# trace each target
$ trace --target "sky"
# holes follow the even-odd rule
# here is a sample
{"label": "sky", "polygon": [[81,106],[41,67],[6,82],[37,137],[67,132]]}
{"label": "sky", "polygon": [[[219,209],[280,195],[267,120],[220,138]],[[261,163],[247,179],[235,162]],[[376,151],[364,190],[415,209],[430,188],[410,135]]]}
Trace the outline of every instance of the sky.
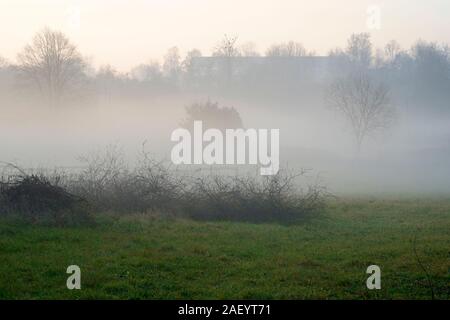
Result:
{"label": "sky", "polygon": [[15,62],[16,55],[38,30],[48,27],[59,30],[67,34],[85,56],[96,66],[110,64],[123,72],[139,64],[160,59],[170,47],[177,46],[182,54],[193,48],[199,49],[207,56],[225,34],[237,36],[239,43],[253,42],[261,53],[271,44],[292,40],[300,42],[308,49],[324,55],[329,49],[339,46],[343,48],[350,33],[370,32],[375,46],[384,46],[390,39],[396,39],[403,47],[409,47],[418,39],[450,43],[450,1],[446,0],[371,0],[327,0],[302,1],[297,0],[111,0],[0,0],[0,56]]}

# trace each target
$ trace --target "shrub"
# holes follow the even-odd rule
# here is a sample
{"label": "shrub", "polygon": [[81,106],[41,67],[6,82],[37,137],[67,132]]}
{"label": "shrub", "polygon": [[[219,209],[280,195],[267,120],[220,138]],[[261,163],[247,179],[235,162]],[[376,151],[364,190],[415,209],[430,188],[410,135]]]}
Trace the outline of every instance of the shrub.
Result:
{"label": "shrub", "polygon": [[323,207],[325,198],[327,194],[326,189],[318,185],[310,185],[305,193],[297,187],[293,180],[304,173],[297,175],[281,171],[277,175],[261,177],[246,176],[242,177],[211,176],[203,178],[197,178],[192,185],[186,200],[185,209],[188,215],[193,218],[211,220],[226,220],[256,222],[278,222],[289,223],[298,222],[309,217]]}
{"label": "shrub", "polygon": [[217,102],[212,102],[208,100],[204,103],[195,103],[185,108],[186,110],[187,117],[182,121],[181,126],[192,131],[193,122],[197,120],[201,120],[205,129],[208,128],[215,128],[221,130],[230,129],[243,128],[243,123],[239,113],[234,107],[220,107]]}
{"label": "shrub", "polygon": [[72,183],[71,189],[77,194],[88,200],[98,211],[109,211],[121,213],[129,213],[153,211],[161,211],[173,212],[180,201],[184,182],[182,178],[173,173],[170,166],[151,158],[147,152],[143,150],[136,166],[132,169],[128,168],[123,159],[122,153],[114,146],[109,146],[105,152],[92,154],[91,156],[82,158],[86,164],[86,169],[81,172]]}
{"label": "shrub", "polygon": [[83,199],[66,191],[63,187],[56,184],[51,183],[48,178],[43,175],[33,174],[29,175],[22,172],[20,175],[10,176],[6,182],[2,181],[0,184],[0,201],[3,213],[8,214],[17,215],[26,219],[34,223],[42,223],[60,226],[83,224],[91,222],[87,202]]}
{"label": "shrub", "polygon": [[138,164],[131,169],[126,166],[121,153],[115,148],[110,148],[104,153],[99,153],[86,158],[86,168],[77,174],[65,175],[58,173],[51,177],[36,174],[28,175],[22,171],[20,176],[9,175],[7,180],[1,183],[0,196],[0,203],[7,213],[17,213],[35,222],[46,220],[58,225],[64,225],[89,221],[88,207],[96,212],[105,211],[127,214],[155,212],[204,220],[224,220],[254,222],[269,222],[292,223],[306,219],[321,209],[328,194],[325,188],[317,184],[310,185],[303,191],[296,179],[305,175],[305,171],[295,174],[281,170],[275,176],[230,176],[214,174],[206,175],[196,171],[194,176],[174,170],[171,164],[155,161],[144,150]]}

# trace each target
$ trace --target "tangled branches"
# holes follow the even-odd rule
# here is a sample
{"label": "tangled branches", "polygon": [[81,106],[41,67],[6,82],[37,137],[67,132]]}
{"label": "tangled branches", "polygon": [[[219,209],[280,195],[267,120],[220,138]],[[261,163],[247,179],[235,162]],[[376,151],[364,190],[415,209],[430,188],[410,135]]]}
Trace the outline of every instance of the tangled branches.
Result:
{"label": "tangled branches", "polygon": [[1,208],[0,213],[7,214],[17,214],[34,223],[39,223],[43,222],[62,226],[90,222],[87,203],[83,198],[68,192],[56,182],[51,182],[47,177],[42,174],[28,174],[16,166],[13,167],[20,171],[18,175],[12,175],[7,178],[0,181],[0,200]]}

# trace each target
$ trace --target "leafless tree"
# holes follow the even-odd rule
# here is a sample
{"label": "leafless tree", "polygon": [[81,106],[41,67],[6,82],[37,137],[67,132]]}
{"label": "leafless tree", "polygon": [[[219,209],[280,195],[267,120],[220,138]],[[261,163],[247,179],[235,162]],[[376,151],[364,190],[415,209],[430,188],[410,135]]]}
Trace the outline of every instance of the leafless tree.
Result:
{"label": "leafless tree", "polygon": [[42,31],[36,34],[30,44],[26,45],[22,51],[18,56],[19,68],[20,73],[24,80],[38,88],[39,90],[52,104],[60,101],[62,97],[75,91],[81,88],[85,77],[86,64],[81,55],[76,48],[63,33],[46,28]]}
{"label": "leafless tree", "polygon": [[370,33],[361,33],[359,34],[352,34],[348,40],[347,47],[345,51],[348,56],[353,63],[358,67],[363,68],[368,68],[372,61],[372,44],[370,38]]}
{"label": "leafless tree", "polygon": [[181,69],[181,58],[179,53],[179,49],[177,47],[173,47],[169,49],[164,57],[164,62],[162,67],[163,73],[169,80],[173,82],[177,82],[179,75],[180,77]]}
{"label": "leafless tree", "polygon": [[223,58],[223,67],[227,85],[230,85],[232,81],[234,71],[234,67],[233,60],[235,57],[242,56],[236,44],[238,39],[237,36],[231,36],[225,35],[221,42],[216,47],[213,52],[213,56]]}
{"label": "leafless tree", "polygon": [[96,75],[96,79],[99,84],[99,86],[100,94],[105,98],[107,102],[111,102],[111,94],[112,96],[114,82],[116,81],[118,74],[117,70],[112,67],[113,66],[107,65],[105,65],[100,67]]}
{"label": "leafless tree", "polygon": [[331,86],[327,96],[328,103],[346,118],[350,125],[355,138],[357,150],[360,150],[363,142],[368,136],[380,130],[390,127],[393,121],[395,113],[394,107],[390,104],[389,91],[387,87],[381,83],[376,83],[365,73],[356,73],[345,78],[336,80]]}
{"label": "leafless tree", "polygon": [[260,55],[254,42],[247,42],[241,45],[239,50],[244,57],[259,57]]}
{"label": "leafless tree", "polygon": [[7,60],[0,56],[0,68],[3,68],[7,66],[8,64]]}
{"label": "leafless tree", "polygon": [[390,40],[386,45],[384,49],[385,56],[388,63],[392,64],[400,53],[401,53],[402,50],[399,43],[395,40]]}
{"label": "leafless tree", "polygon": [[213,56],[222,57],[227,57],[229,58],[239,56],[240,54],[236,44],[238,39],[237,36],[231,36],[225,35],[221,42],[215,47],[213,52]]}
{"label": "leafless tree", "polygon": [[269,47],[266,52],[266,56],[271,57],[301,57],[310,55],[313,53],[308,53],[307,51],[302,44],[297,42],[292,41],[288,41],[290,42],[279,44],[275,44]]}
{"label": "leafless tree", "polygon": [[200,50],[197,49],[193,49],[188,52],[187,53],[185,58],[182,63],[182,70],[187,73],[191,73],[192,72],[194,67],[193,64],[193,60],[202,56],[202,54]]}
{"label": "leafless tree", "polygon": [[163,74],[161,66],[157,61],[152,60],[148,62],[150,63],[145,64],[141,64],[132,69],[131,74],[131,78],[139,81],[152,82],[162,82],[163,76]]}
{"label": "leafless tree", "polygon": [[201,51],[197,49],[193,49],[188,51],[184,59],[181,64],[181,67],[183,79],[182,84],[191,89],[198,88],[199,80],[202,76],[202,72],[196,68],[196,59],[202,57]]}

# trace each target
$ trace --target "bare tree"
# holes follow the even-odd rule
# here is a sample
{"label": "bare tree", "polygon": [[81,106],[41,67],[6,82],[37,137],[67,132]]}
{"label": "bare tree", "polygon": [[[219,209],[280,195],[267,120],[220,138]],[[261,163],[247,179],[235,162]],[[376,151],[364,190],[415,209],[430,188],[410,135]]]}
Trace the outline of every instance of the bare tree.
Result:
{"label": "bare tree", "polygon": [[117,81],[118,73],[116,69],[109,65],[103,65],[105,66],[101,66],[96,75],[96,79],[99,86],[100,93],[109,103],[111,100],[111,95],[112,97],[114,83]]}
{"label": "bare tree", "polygon": [[230,85],[232,81],[234,71],[233,58],[241,56],[241,54],[236,44],[237,40],[237,36],[229,36],[225,35],[221,42],[216,47],[213,52],[213,56],[223,58],[223,66],[227,85]]}
{"label": "bare tree", "polygon": [[361,33],[359,34],[352,34],[348,41],[347,45],[346,52],[351,62],[353,62],[357,67],[364,68],[368,68],[372,61],[372,44],[370,38],[370,33]]}
{"label": "bare tree", "polygon": [[259,57],[260,55],[254,42],[246,42],[240,46],[240,50],[239,50],[244,57]]}
{"label": "bare tree", "polygon": [[81,55],[76,48],[63,33],[46,28],[35,35],[31,43],[27,45],[18,56],[19,68],[20,73],[27,82],[37,87],[39,90],[52,104],[59,101],[63,96],[80,89],[85,77],[86,64]]}
{"label": "bare tree", "polygon": [[441,90],[449,90],[446,86],[450,72],[450,50],[448,46],[441,46],[436,43],[422,41],[418,41],[411,49],[411,54],[415,61],[415,71],[418,75],[416,79],[423,86],[433,91],[438,88]]}
{"label": "bare tree", "polygon": [[200,50],[196,49],[193,49],[188,52],[187,52],[186,56],[181,65],[184,72],[189,73],[191,73],[192,72],[194,67],[193,64],[193,60],[197,58],[202,57],[202,54]]}
{"label": "bare tree", "polygon": [[215,47],[213,52],[213,56],[222,57],[226,57],[230,58],[238,56],[240,56],[240,53],[238,49],[236,44],[237,42],[237,36],[231,36],[225,35],[221,42]]}
{"label": "bare tree", "polygon": [[301,43],[292,41],[288,41],[290,42],[279,44],[275,44],[269,47],[266,52],[266,56],[271,57],[299,57],[311,55],[313,53],[308,53],[307,51]]}
{"label": "bare tree", "polygon": [[0,68],[3,68],[7,66],[8,64],[7,60],[0,56]]}
{"label": "bare tree", "polygon": [[160,63],[156,61],[152,60],[145,64],[141,64],[133,68],[131,72],[131,78],[140,81],[146,82],[161,83],[163,79],[163,74]]}
{"label": "bare tree", "polygon": [[397,57],[401,52],[402,51],[399,43],[395,40],[390,40],[386,45],[384,49],[385,56],[388,63],[390,64],[394,63]]}
{"label": "bare tree", "polygon": [[175,83],[177,82],[181,72],[181,58],[179,53],[179,49],[177,47],[173,47],[169,49],[164,57],[164,60],[162,68],[163,73],[168,80]]}
{"label": "bare tree", "polygon": [[349,123],[355,138],[357,150],[360,151],[363,141],[370,135],[382,129],[385,129],[391,126],[395,113],[393,106],[390,104],[389,91],[386,86],[381,83],[376,83],[365,73],[351,74],[346,78],[336,80],[331,86],[327,96],[328,101],[331,106],[344,116]]}
{"label": "bare tree", "polygon": [[184,59],[181,64],[181,67],[183,79],[183,85],[192,88],[190,89],[196,88],[199,84],[199,79],[201,78],[202,72],[197,68],[195,60],[203,56],[201,51],[197,49],[193,49],[188,51]]}

